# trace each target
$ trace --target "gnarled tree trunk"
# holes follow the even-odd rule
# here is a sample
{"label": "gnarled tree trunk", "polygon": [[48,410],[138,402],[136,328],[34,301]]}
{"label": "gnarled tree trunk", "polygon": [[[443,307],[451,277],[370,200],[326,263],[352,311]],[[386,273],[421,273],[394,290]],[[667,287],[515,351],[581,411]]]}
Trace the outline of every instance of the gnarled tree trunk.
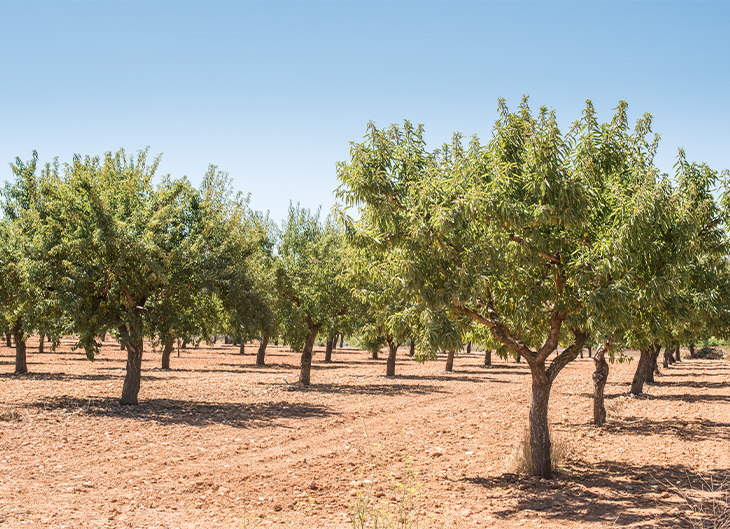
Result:
{"label": "gnarled tree trunk", "polygon": [[453,367],[455,351],[452,349],[447,352],[447,357],[445,367],[445,371],[449,372],[453,372]]}
{"label": "gnarled tree trunk", "polygon": [[301,363],[299,384],[302,386],[310,386],[310,380],[312,357],[312,352],[317,334],[321,325],[312,325],[310,319],[309,326],[309,332],[306,338],[304,348],[301,357]]}
{"label": "gnarled tree trunk", "polygon": [[20,374],[27,373],[26,350],[26,345],[25,338],[22,327],[22,323],[20,319],[18,319],[13,326],[12,330],[16,353],[15,364],[15,373]]}
{"label": "gnarled tree trunk", "polygon": [[539,476],[549,480],[552,476],[551,451],[551,444],[548,420],[548,407],[551,388],[551,383],[545,372],[544,365],[531,368],[532,378],[532,394],[529,412],[530,438],[530,444],[533,467],[533,475]]}
{"label": "gnarled tree trunk", "polygon": [[395,377],[396,354],[397,354],[398,343],[392,341],[388,341],[389,353],[386,365],[386,377]]}
{"label": "gnarled tree trunk", "polygon": [[606,412],[604,402],[604,393],[605,387],[609,373],[609,366],[605,359],[605,355],[610,347],[611,343],[610,337],[607,343],[598,346],[594,359],[595,370],[592,376],[594,387],[594,425],[601,426],[605,424],[606,416]]}
{"label": "gnarled tree trunk", "polygon": [[325,356],[324,363],[332,363],[332,353],[333,349],[337,342],[337,334],[329,338],[326,343]]}
{"label": "gnarled tree trunk", "polygon": [[260,366],[265,365],[265,354],[269,339],[268,335],[263,334],[260,340],[260,344],[258,349],[257,356],[256,364]]}
{"label": "gnarled tree trunk", "polygon": [[126,371],[120,403],[124,405],[134,405],[138,404],[138,396],[141,380],[141,368],[143,352],[143,341],[140,339],[134,343],[126,343],[127,355]]}
{"label": "gnarled tree trunk", "polygon": [[660,347],[655,345],[640,350],[640,358],[633,379],[631,389],[631,393],[635,395],[642,394],[644,382],[654,382],[654,366],[659,353]]}
{"label": "gnarled tree trunk", "polygon": [[174,338],[170,338],[166,340],[163,346],[162,357],[162,369],[166,370],[170,370],[170,357],[172,352],[174,348]]}
{"label": "gnarled tree trunk", "polygon": [[670,347],[666,346],[663,355],[663,367],[668,368],[674,361],[673,355],[673,351]]}
{"label": "gnarled tree trunk", "polygon": [[485,367],[493,365],[492,364],[492,352],[490,349],[486,349],[485,352],[484,361],[484,365]]}

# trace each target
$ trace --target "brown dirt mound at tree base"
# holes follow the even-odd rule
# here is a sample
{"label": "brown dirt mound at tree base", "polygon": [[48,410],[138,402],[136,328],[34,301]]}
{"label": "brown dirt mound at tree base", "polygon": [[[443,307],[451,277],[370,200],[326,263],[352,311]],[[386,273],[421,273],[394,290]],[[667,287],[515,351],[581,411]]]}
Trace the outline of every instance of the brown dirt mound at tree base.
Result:
{"label": "brown dirt mound at tree base", "polygon": [[673,487],[689,492],[702,478],[727,476],[730,465],[730,365],[725,361],[687,359],[666,369],[639,399],[627,395],[635,363],[612,365],[606,390],[607,426],[599,430],[590,425],[593,359],[576,360],[558,376],[551,398],[552,429],[572,443],[572,455],[554,481],[504,473],[505,460],[526,426],[530,390],[528,366],[494,359],[494,366],[484,369],[482,353],[457,356],[453,373],[444,373],[444,357],[421,365],[409,359],[406,347],[400,349],[395,379],[385,378],[385,359],[373,362],[365,351],[335,351],[332,364],[324,364],[322,350],[314,357],[311,388],[296,388],[299,356],[282,347],[270,347],[265,367],[255,367],[255,354],[239,356],[237,347],[222,345],[173,353],[170,372],[159,369],[160,355],[146,351],[139,407],[118,405],[125,364],[117,345],[109,342],[95,362],[89,362],[66,341],[58,353],[36,354],[32,340],[29,344],[29,375],[13,376],[13,350],[0,347],[0,404],[23,415],[20,421],[0,422],[0,525],[4,527],[110,527],[241,528],[263,515],[262,527],[349,528],[348,512],[362,486],[370,486],[377,508],[393,509],[404,475],[415,474],[423,526],[455,528],[687,527],[685,502]]}

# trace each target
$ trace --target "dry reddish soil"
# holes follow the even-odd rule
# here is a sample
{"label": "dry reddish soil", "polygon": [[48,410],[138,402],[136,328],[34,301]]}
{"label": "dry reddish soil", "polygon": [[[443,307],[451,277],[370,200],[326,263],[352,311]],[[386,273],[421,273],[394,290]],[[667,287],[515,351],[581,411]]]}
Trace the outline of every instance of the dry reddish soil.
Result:
{"label": "dry reddish soil", "polygon": [[560,373],[551,397],[553,437],[572,450],[557,479],[548,482],[505,472],[505,461],[525,429],[530,387],[526,364],[496,360],[491,368],[483,368],[481,353],[457,356],[453,373],[444,372],[444,359],[418,364],[400,350],[396,379],[384,378],[385,360],[370,360],[365,352],[347,348],[336,351],[333,364],[323,364],[323,354],[316,354],[310,389],[296,388],[299,356],[283,347],[270,347],[266,367],[254,367],[254,346],[242,357],[234,346],[215,345],[173,355],[171,372],[159,369],[160,355],[147,349],[139,406],[119,406],[126,359],[116,344],[108,342],[94,363],[72,350],[69,338],[56,353],[36,354],[37,340],[29,343],[29,375],[13,376],[14,351],[0,347],[0,527],[69,527],[241,528],[260,527],[352,528],[349,516],[362,494],[370,493],[370,512],[392,511],[403,493],[402,481],[415,478],[415,502],[421,527],[690,527],[683,517],[688,511],[681,493],[693,494],[703,479],[721,483],[730,469],[730,363],[724,360],[686,360],[667,369],[640,399],[626,395],[636,362],[612,366],[607,388],[608,426],[599,430],[590,425],[593,360],[580,358]]}

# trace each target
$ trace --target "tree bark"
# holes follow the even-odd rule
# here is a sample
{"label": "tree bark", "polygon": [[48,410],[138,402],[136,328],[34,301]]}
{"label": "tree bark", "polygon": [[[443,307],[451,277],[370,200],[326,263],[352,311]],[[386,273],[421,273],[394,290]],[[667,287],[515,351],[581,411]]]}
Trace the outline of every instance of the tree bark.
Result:
{"label": "tree bark", "polygon": [[140,387],[141,377],[141,368],[143,352],[143,342],[141,339],[136,343],[126,343],[127,355],[126,373],[120,403],[124,405],[134,405],[138,404],[138,395]]}
{"label": "tree bark", "polygon": [[414,340],[410,340],[409,351],[409,353],[408,353],[410,357],[414,357],[415,353],[415,344]]}
{"label": "tree bark", "polygon": [[125,349],[125,345],[122,341],[122,343],[120,343],[120,350],[124,351]]}
{"label": "tree bark", "polygon": [[586,348],[588,349],[588,358],[591,358],[592,356],[592,348],[590,347]]}
{"label": "tree bark", "polygon": [[453,372],[453,367],[455,351],[452,349],[447,352],[447,358],[446,360],[445,371],[449,372]]}
{"label": "tree bark", "polygon": [[378,360],[379,358],[379,350],[377,349],[373,349],[371,352],[371,358],[374,360]]}
{"label": "tree bark", "polygon": [[606,412],[604,402],[604,393],[605,387],[609,373],[609,366],[605,359],[605,355],[610,345],[610,339],[606,346],[600,345],[596,352],[594,359],[595,370],[592,376],[594,387],[594,424],[597,426],[604,426],[606,418]]}
{"label": "tree bark", "polygon": [[395,375],[396,358],[398,343],[394,342],[388,341],[389,353],[386,365],[386,377],[394,377]]}
{"label": "tree bark", "polygon": [[229,345],[231,344],[231,340],[230,336],[225,336],[224,339],[224,343],[225,345]]}
{"label": "tree bark", "polygon": [[334,346],[336,346],[338,336],[336,334],[328,339],[326,343],[325,356],[324,363],[332,363],[332,353]]}
{"label": "tree bark", "polygon": [[485,367],[493,365],[492,364],[492,352],[490,349],[486,349],[485,351],[484,364]]}
{"label": "tree bark", "polygon": [[269,339],[268,335],[263,334],[260,340],[260,344],[258,349],[257,356],[256,364],[260,366],[265,365],[265,354]]}
{"label": "tree bark", "polygon": [[548,407],[551,388],[551,384],[545,372],[544,365],[531,366],[532,378],[532,395],[529,412],[530,436],[530,444],[533,468],[533,475],[548,479],[552,478],[551,453],[551,445],[548,418]]}
{"label": "tree bark", "polygon": [[279,343],[279,339],[277,336],[274,341],[274,345],[278,347]]}
{"label": "tree bark", "polygon": [[44,354],[45,336],[44,334],[40,334],[39,339],[39,346],[38,350],[39,354]]}
{"label": "tree bark", "polygon": [[689,345],[689,348],[690,358],[696,358],[695,346],[693,342],[692,344]]}
{"label": "tree bark", "polygon": [[341,350],[344,346],[344,333],[341,333],[340,336],[340,343],[339,347]]}
{"label": "tree bark", "polygon": [[186,349],[187,347],[188,342],[187,339],[183,339],[181,346],[182,349]]}
{"label": "tree bark", "polygon": [[640,358],[633,379],[631,389],[631,394],[638,395],[643,393],[643,386],[645,382],[653,381],[654,357],[654,346],[640,350]]}
{"label": "tree bark", "polygon": [[661,374],[658,367],[658,359],[661,348],[660,346],[657,346],[653,354],[652,361],[652,368],[646,382],[652,383],[656,382],[654,376]]}
{"label": "tree bark", "polygon": [[239,353],[240,355],[244,355],[245,353],[245,340],[242,340],[239,347]]}
{"label": "tree bark", "polygon": [[519,353],[517,353],[515,361],[516,363],[520,363],[521,361],[521,357]]}
{"label": "tree bark", "polygon": [[15,344],[16,355],[15,364],[15,374],[20,374],[27,373],[26,350],[26,345],[25,338],[23,334],[22,323],[20,319],[17,319],[12,329],[13,337]]}
{"label": "tree bark", "polygon": [[470,354],[471,352],[472,347],[472,343],[473,342],[469,341],[466,348],[466,354]]}
{"label": "tree bark", "polygon": [[663,367],[668,367],[674,363],[675,363],[674,354],[674,346],[666,346],[664,351],[663,358]]}
{"label": "tree bark", "polygon": [[10,332],[6,332],[5,335],[6,341],[6,345],[8,348],[12,347],[11,334]]}
{"label": "tree bark", "polygon": [[174,338],[170,338],[163,344],[162,361],[162,369],[166,370],[170,370],[170,357],[172,352],[174,348]]}
{"label": "tree bark", "polygon": [[677,362],[681,362],[680,351],[680,346],[678,345],[676,345],[674,352],[674,360]]}
{"label": "tree bark", "polygon": [[301,364],[299,384],[302,386],[310,386],[310,380],[312,357],[312,353],[316,337],[319,330],[319,325],[314,326],[309,326],[309,332],[306,338],[304,348],[301,357]]}

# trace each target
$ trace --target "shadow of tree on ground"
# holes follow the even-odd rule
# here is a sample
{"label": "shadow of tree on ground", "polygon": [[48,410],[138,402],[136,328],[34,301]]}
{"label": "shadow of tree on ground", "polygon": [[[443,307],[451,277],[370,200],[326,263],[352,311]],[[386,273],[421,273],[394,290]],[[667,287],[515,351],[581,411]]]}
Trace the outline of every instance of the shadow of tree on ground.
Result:
{"label": "shadow of tree on ground", "polygon": [[605,461],[591,466],[576,462],[568,466],[553,480],[545,480],[525,475],[506,474],[496,477],[468,477],[461,480],[480,485],[485,489],[496,491],[502,489],[517,499],[510,506],[494,513],[496,517],[505,518],[535,516],[535,520],[605,523],[612,527],[628,526],[640,528],[692,528],[692,512],[685,498],[696,498],[710,480],[718,484],[728,479],[727,470],[716,470],[701,476],[688,467],[680,465],[659,466],[653,465],[633,466],[624,462]]}

